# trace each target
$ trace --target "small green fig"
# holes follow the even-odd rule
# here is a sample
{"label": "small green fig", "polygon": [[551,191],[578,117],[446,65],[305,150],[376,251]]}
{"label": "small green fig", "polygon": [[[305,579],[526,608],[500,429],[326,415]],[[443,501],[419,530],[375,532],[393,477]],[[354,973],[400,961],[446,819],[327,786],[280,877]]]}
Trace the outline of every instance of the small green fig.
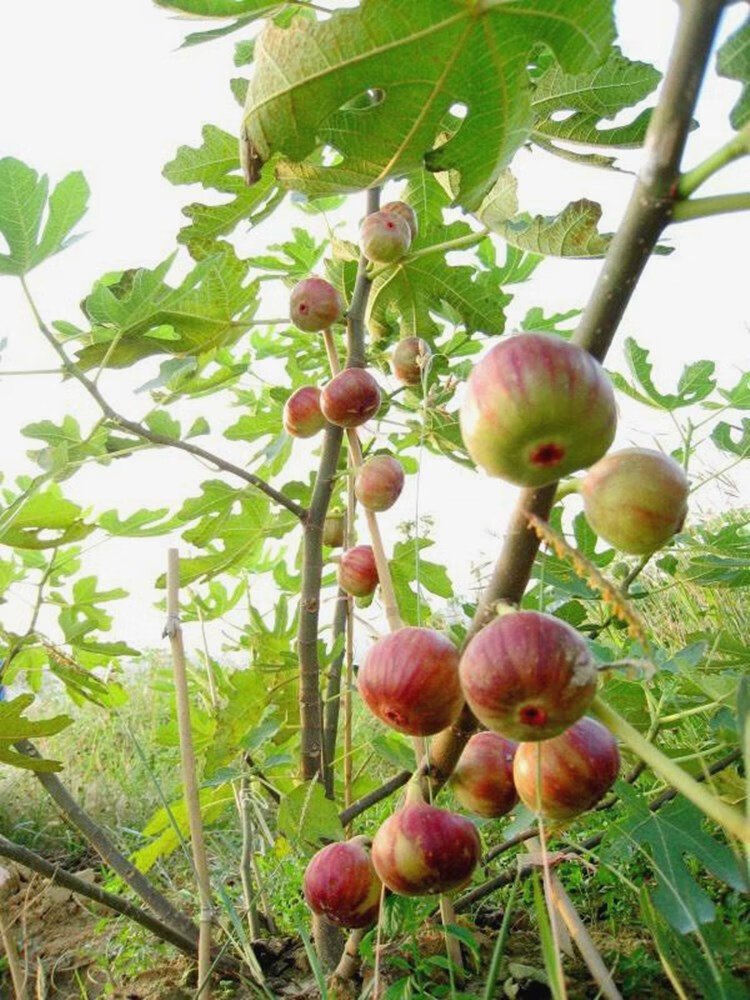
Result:
{"label": "small green fig", "polygon": [[589,469],[581,484],[581,490],[586,518],[595,532],[616,548],[629,554],[646,555],[662,547],[681,527],[686,516],[689,484],[682,467],[672,458],[658,451],[641,448],[629,448],[607,455]]}
{"label": "small green fig", "polygon": [[365,217],[360,226],[360,244],[362,252],[367,259],[373,262],[386,264],[397,262],[408,252],[412,238],[408,222],[401,215],[394,212],[377,211]]}

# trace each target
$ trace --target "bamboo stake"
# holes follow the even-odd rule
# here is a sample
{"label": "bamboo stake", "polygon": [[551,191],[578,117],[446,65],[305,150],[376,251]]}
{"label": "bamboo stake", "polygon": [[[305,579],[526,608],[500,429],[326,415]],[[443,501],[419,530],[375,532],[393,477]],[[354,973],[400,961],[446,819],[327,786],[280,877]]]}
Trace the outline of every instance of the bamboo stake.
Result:
{"label": "bamboo stake", "polygon": [[211,1000],[210,972],[211,968],[211,931],[212,909],[210,882],[203,831],[191,728],[185,657],[179,613],[179,554],[177,549],[171,547],[168,551],[167,589],[167,622],[164,630],[171,644],[179,733],[182,775],[189,822],[194,864],[200,902],[198,974],[199,985],[196,996],[205,1000]]}
{"label": "bamboo stake", "polygon": [[8,893],[8,884],[10,880],[10,873],[4,868],[0,867],[0,941],[2,941],[6,956],[16,1000],[28,1000],[28,994],[26,988],[26,976],[21,962],[13,932],[6,910],[6,904]]}

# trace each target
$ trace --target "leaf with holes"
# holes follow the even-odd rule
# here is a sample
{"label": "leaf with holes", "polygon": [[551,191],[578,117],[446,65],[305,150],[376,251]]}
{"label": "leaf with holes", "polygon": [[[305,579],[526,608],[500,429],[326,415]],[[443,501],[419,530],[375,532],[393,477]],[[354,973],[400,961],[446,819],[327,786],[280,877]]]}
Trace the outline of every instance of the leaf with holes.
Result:
{"label": "leaf with holes", "polygon": [[[587,73],[607,60],[614,35],[611,3],[600,0],[525,0],[501,3],[457,3],[453,0],[424,0],[410,5],[398,0],[365,0],[356,10],[335,12],[328,20],[312,22],[298,17],[288,29],[269,24],[258,40],[242,130],[257,168],[279,153],[286,159],[280,172],[285,183],[316,195],[366,188],[426,166],[431,171],[456,170],[460,176],[457,201],[464,207],[476,208],[533,127],[529,66],[543,47],[551,50],[564,72]],[[317,167],[309,158],[325,145],[339,152],[339,163]],[[445,134],[446,116],[457,103],[468,109],[455,132]]]}

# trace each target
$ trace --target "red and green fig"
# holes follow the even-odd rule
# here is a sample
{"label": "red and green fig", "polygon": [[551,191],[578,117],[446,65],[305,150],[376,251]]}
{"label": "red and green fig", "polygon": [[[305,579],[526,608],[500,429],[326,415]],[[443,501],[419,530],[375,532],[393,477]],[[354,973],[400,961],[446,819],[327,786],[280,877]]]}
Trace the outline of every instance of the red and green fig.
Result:
{"label": "red and green fig", "polygon": [[393,201],[382,205],[380,211],[388,213],[394,213],[401,216],[407,223],[409,227],[412,241],[418,236],[418,222],[416,214],[413,208],[403,201]]}
{"label": "red and green fig", "polygon": [[559,734],[584,714],[594,697],[597,686],[597,667],[583,638],[568,624],[550,615],[533,611],[517,611],[504,614],[483,628],[467,645],[460,662],[460,678],[467,704],[483,725],[509,739],[529,741],[547,740]]}
{"label": "red and green fig", "polygon": [[386,455],[376,455],[366,460],[356,472],[354,487],[357,499],[366,509],[377,512],[388,510],[397,500],[403,489],[405,479],[402,465],[397,459]]}
{"label": "red and green fig", "polygon": [[424,736],[437,733],[454,722],[461,710],[463,699],[458,674],[459,654],[452,642],[440,633],[428,628],[405,626],[380,639],[370,648],[358,673],[359,692],[374,715],[399,732],[414,736]]}
{"label": "red and green fig", "polygon": [[341,427],[347,428],[360,426],[377,413],[381,400],[380,390],[376,381],[370,373],[360,368],[349,368],[340,372],[322,389],[320,401],[323,416],[331,423]]}
{"label": "red and green fig", "polygon": [[378,583],[378,574],[373,549],[368,545],[358,545],[346,550],[341,556],[338,568],[338,583],[342,590],[354,597],[366,597],[374,593]]}
{"label": "red and green fig", "polygon": [[460,410],[460,425],[464,443],[473,460],[488,473],[520,486],[537,487],[548,484],[579,469],[586,468],[602,457],[612,443],[616,428],[616,406],[612,386],[601,365],[585,350],[554,335],[538,333],[525,333],[503,339],[475,365],[467,382],[465,397]]}
{"label": "red and green fig", "polygon": [[303,888],[307,904],[314,913],[324,916],[335,925],[346,928],[362,928],[374,923],[378,915],[381,890],[381,883],[374,869],[370,855],[369,840],[364,837],[357,837],[345,842],[330,844],[316,853],[309,863],[304,875]]}
{"label": "red and green fig", "polygon": [[[592,718],[583,717],[556,738],[536,743],[521,743],[515,756],[513,772],[516,788],[521,799],[529,809],[540,812],[545,818],[557,820],[569,819],[586,811],[596,804],[615,781],[619,772],[620,758],[616,740],[606,727]],[[541,789],[538,785],[539,767],[541,771]]]}
{"label": "red and green fig", "polygon": [[607,455],[589,469],[581,484],[581,491],[587,520],[596,533],[616,548],[629,554],[646,555],[662,547],[682,526],[686,515],[689,484],[682,467],[672,458],[658,451],[641,448],[627,448]]}
{"label": "red and green fig", "polygon": [[360,247],[365,257],[372,262],[388,264],[397,262],[408,252],[412,239],[410,225],[402,215],[394,212],[379,211],[370,214],[364,218],[360,226]]}
{"label": "red and green fig", "polygon": [[513,762],[518,744],[494,732],[484,731],[473,735],[466,745],[451,778],[452,788],[460,804],[468,810],[486,818],[497,818],[507,814],[519,802],[513,779]]}
{"label": "red and green fig", "polygon": [[469,882],[480,857],[481,847],[477,831],[473,823],[464,817],[423,803],[407,805],[389,817],[377,831],[372,843],[372,861],[378,875],[384,884],[395,893],[406,896],[430,895],[459,889]]}
{"label": "red and green fig", "polygon": [[323,429],[326,422],[321,410],[320,403],[321,390],[317,387],[312,385],[299,388],[287,399],[283,412],[283,426],[289,435],[299,438],[308,438],[313,436]]}
{"label": "red and green fig", "polygon": [[290,298],[290,319],[298,329],[308,332],[321,331],[342,320],[345,313],[343,300],[335,287],[325,280],[317,277],[310,277],[297,283],[292,290]]}
{"label": "red and green fig", "polygon": [[422,373],[432,353],[429,344],[420,337],[410,336],[400,340],[394,349],[391,358],[391,364],[394,376],[403,384],[411,386],[420,385],[422,377]]}

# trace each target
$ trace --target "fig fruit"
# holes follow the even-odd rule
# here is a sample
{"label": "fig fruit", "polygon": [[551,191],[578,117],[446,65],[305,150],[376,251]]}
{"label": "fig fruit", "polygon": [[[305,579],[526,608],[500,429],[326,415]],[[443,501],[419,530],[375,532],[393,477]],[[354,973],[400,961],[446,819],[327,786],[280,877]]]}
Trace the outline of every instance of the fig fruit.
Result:
{"label": "fig fruit", "polygon": [[349,368],[340,372],[322,389],[320,401],[322,413],[329,422],[345,428],[360,426],[377,413],[381,400],[380,390],[376,381],[370,373],[360,368]]}
{"label": "fig fruit", "polygon": [[477,831],[473,823],[466,818],[424,803],[406,806],[390,816],[380,827],[374,837],[372,847],[372,861],[378,875],[388,888],[399,895],[418,896],[446,892],[461,888],[469,882],[480,856],[481,846]]}
{"label": "fig fruit", "polygon": [[295,391],[286,401],[283,412],[283,426],[289,435],[299,438],[310,438],[324,428],[326,422],[321,410],[320,403],[321,390],[315,386],[303,386]]}
{"label": "fig fruit", "polygon": [[358,685],[360,693],[373,714],[397,731],[414,736],[426,736],[438,732],[455,721],[462,707],[463,699],[458,674],[459,654],[452,642],[440,633],[428,628],[405,626],[381,638],[370,648],[358,673]]}
{"label": "fig fruit", "polygon": [[418,236],[418,222],[416,214],[413,208],[403,201],[393,201],[382,205],[380,211],[388,213],[394,213],[401,216],[407,223],[409,227],[412,241]]}
{"label": "fig fruit", "polygon": [[519,802],[513,779],[513,761],[518,745],[515,741],[509,740],[495,732],[483,731],[473,735],[466,745],[451,778],[452,788],[458,800],[463,807],[483,817],[496,818],[506,814]]}
{"label": "fig fruit", "polygon": [[407,337],[400,340],[394,349],[391,358],[391,363],[394,376],[405,385],[413,386],[421,384],[422,372],[432,353],[429,344],[420,337]]}
{"label": "fig fruit", "polygon": [[460,409],[460,426],[464,443],[474,462],[491,475],[502,478],[518,486],[537,487],[548,484],[579,469],[588,467],[602,457],[613,441],[616,427],[616,406],[612,386],[601,365],[585,350],[556,336],[539,333],[525,333],[504,339],[490,350],[474,367],[467,382],[466,394]]}
{"label": "fig fruit", "polygon": [[357,837],[349,841],[330,844],[316,853],[307,866],[303,881],[303,889],[306,902],[314,913],[324,916],[335,925],[346,928],[356,928],[367,927],[378,918],[381,884],[372,864],[367,838]]}
{"label": "fig fruit", "polygon": [[581,490],[586,518],[595,532],[616,548],[629,554],[646,555],[662,547],[682,526],[686,515],[689,484],[683,469],[674,459],[658,451],[641,448],[627,448],[607,455],[589,469],[581,484]]}
{"label": "fig fruit", "polygon": [[477,718],[488,728],[510,739],[530,741],[546,740],[560,733],[583,715],[593,699],[597,686],[597,668],[584,640],[570,625],[550,615],[534,611],[517,611],[504,614],[483,628],[468,644],[462,656],[459,669],[461,682],[466,700]]}
{"label": "fig fruit", "polygon": [[329,547],[340,547],[344,544],[345,536],[345,517],[343,513],[332,512],[324,518],[322,537],[323,544]]}
{"label": "fig fruit", "polygon": [[318,277],[310,277],[297,283],[292,290],[290,298],[290,319],[297,328],[306,332],[315,332],[323,330],[343,319],[345,312],[343,299],[337,289],[327,281]]}
{"label": "fig fruit", "polygon": [[378,574],[373,549],[368,545],[358,545],[346,550],[342,555],[339,564],[337,577],[339,585],[346,593],[356,597],[366,597],[374,593],[378,583]]}
{"label": "fig fruit", "polygon": [[367,259],[376,263],[396,263],[408,252],[412,239],[409,223],[401,215],[394,212],[378,211],[365,216],[360,226],[360,245],[362,252]]}
{"label": "fig fruit", "polygon": [[376,455],[366,460],[356,472],[354,487],[356,497],[365,508],[372,511],[381,512],[389,509],[396,502],[402,491],[405,479],[403,468],[397,459],[386,455]]}
{"label": "fig fruit", "polygon": [[[527,807],[536,812],[538,807],[544,817],[559,820],[571,818],[591,808],[613,784],[619,772],[620,758],[616,740],[606,727],[592,718],[583,717],[556,738],[536,743],[521,743],[515,756],[513,774],[518,794]],[[541,788],[538,799],[538,771],[541,767]]]}

